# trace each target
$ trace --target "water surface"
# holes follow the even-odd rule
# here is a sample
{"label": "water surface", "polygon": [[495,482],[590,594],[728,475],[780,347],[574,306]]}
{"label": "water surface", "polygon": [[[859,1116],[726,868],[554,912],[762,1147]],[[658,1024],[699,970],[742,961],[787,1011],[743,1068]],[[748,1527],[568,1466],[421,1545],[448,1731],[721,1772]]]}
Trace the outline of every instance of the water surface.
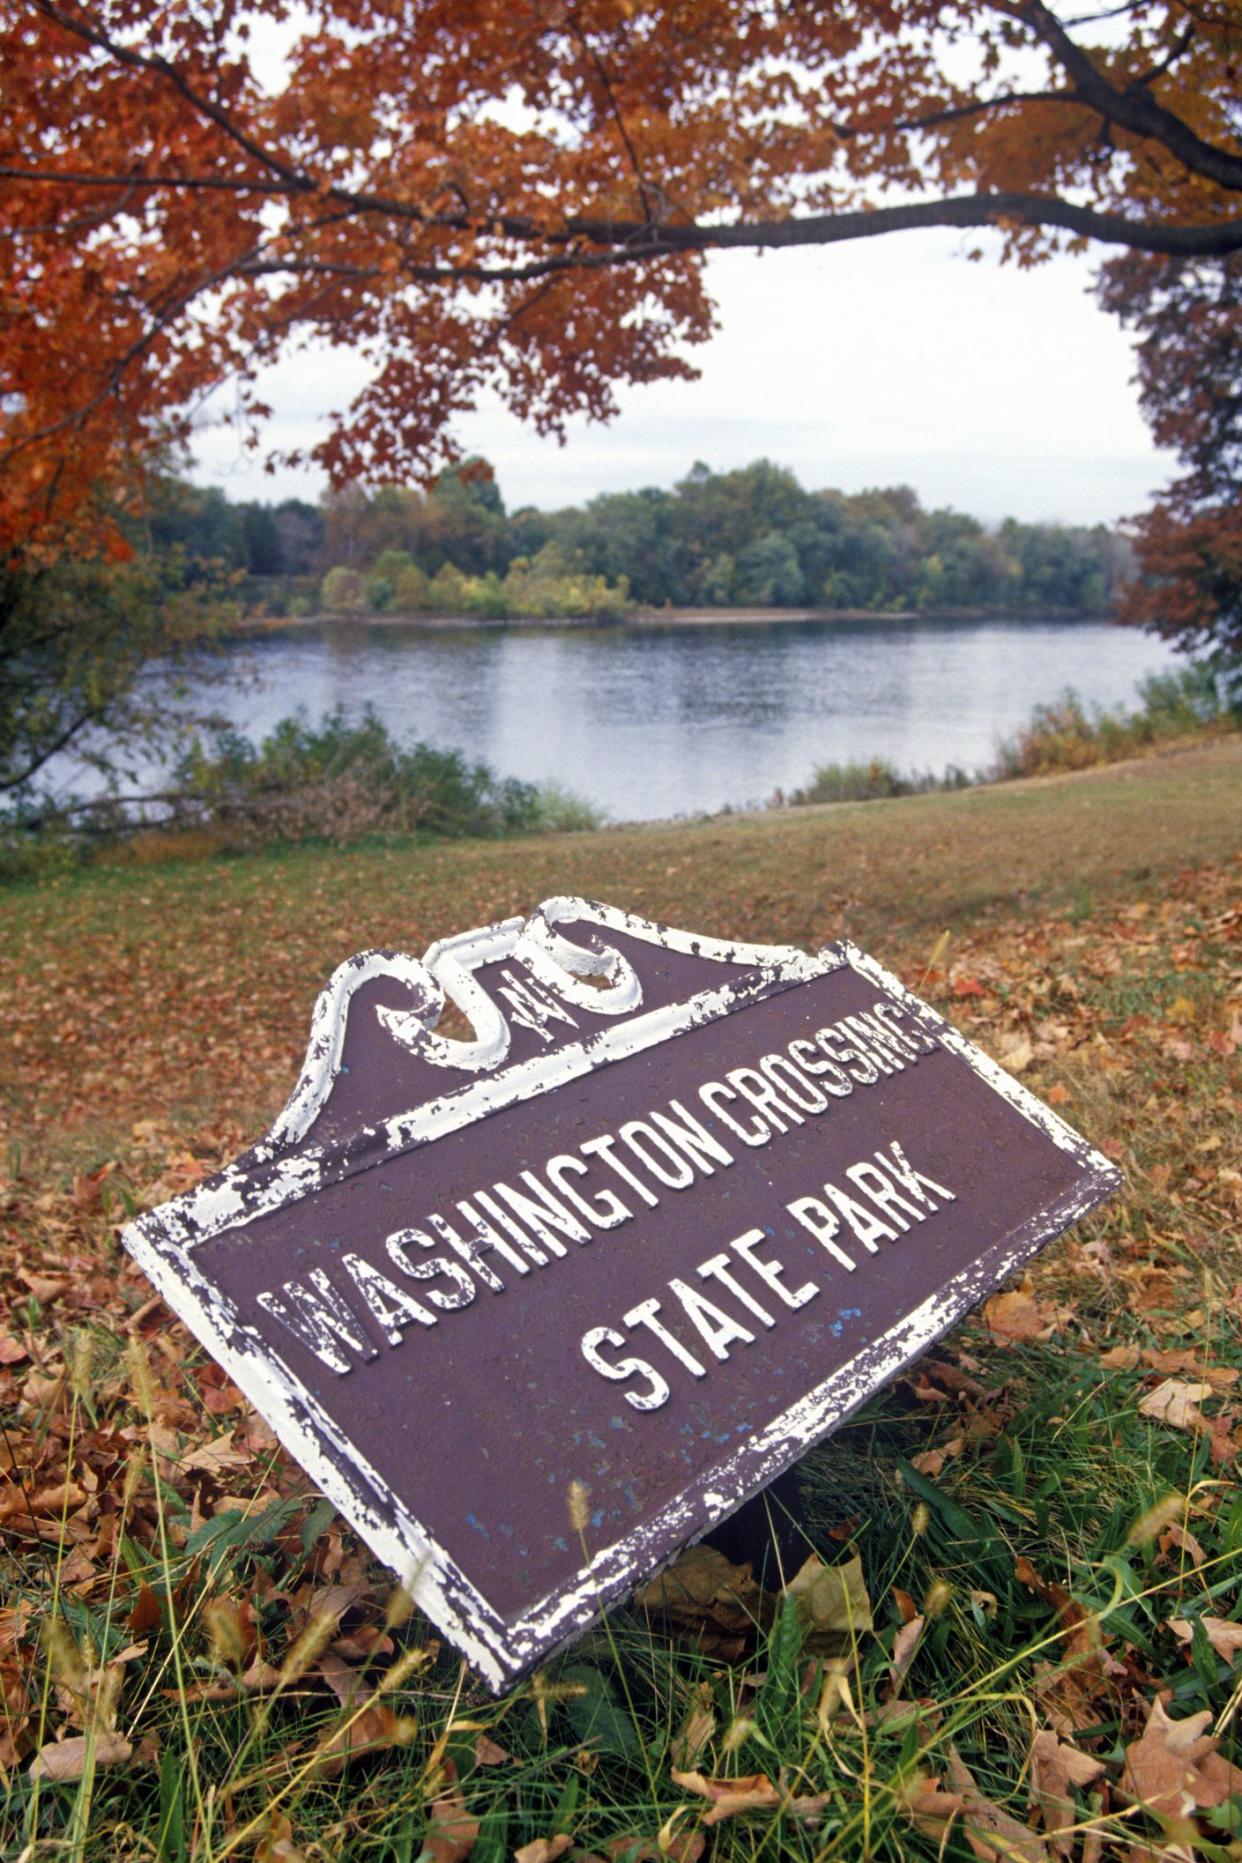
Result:
{"label": "water surface", "polygon": [[1137,631],[1099,622],[995,621],[965,622],[799,623],[583,628],[422,628],[346,625],[294,629],[258,639],[243,649],[255,676],[245,689],[212,692],[208,702],[255,738],[300,705],[313,717],[340,704],[353,714],[370,704],[398,736],[461,749],[507,775],[558,782],[621,820],[659,818],[758,802],[807,782],[817,764],[886,757],[901,770],[986,767],[1000,738],[1028,720],[1033,707],[1072,686],[1086,701],[1107,705],[1133,702],[1140,679],[1178,663],[1168,644]]}

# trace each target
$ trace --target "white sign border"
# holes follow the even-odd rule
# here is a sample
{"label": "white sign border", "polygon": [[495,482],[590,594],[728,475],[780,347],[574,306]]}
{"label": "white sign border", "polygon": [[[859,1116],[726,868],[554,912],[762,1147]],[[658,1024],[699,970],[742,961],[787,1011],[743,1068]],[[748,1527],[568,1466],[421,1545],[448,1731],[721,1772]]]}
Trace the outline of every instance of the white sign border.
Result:
{"label": "white sign border", "polygon": [[[1118,1169],[1014,1078],[848,940],[829,946],[815,959],[793,948],[730,944],[677,931],[584,899],[562,897],[547,901],[527,920],[512,919],[433,945],[421,962],[401,953],[365,952],[339,967],[316,1003],[305,1069],[285,1108],[263,1140],[216,1178],[137,1218],[121,1239],[166,1301],[270,1424],[280,1442],[495,1691],[513,1682],[556,1647],[585,1632],[606,1608],[668,1561],[651,1555],[651,1542],[684,1544],[707,1533],[801,1456],[1042,1246],[1122,1182]],[[515,1620],[502,1618],[333,1421],[279,1353],[241,1320],[229,1299],[200,1271],[193,1254],[205,1241],[323,1188],[353,1168],[364,1169],[781,991],[847,967],[867,978],[1081,1167],[1082,1184],[1004,1238],[736,1450],[704,1487],[686,1492],[618,1541],[593,1553],[588,1567]],[[491,1004],[471,974],[478,965],[507,957],[520,964],[564,994],[587,972],[607,975],[612,1013],[627,1013],[641,997],[622,955],[572,945],[556,928],[569,923],[622,932],[656,946],[743,969],[744,975],[668,1008],[656,1009],[454,1090],[384,1122],[358,1165],[342,1149],[303,1144],[337,1077],[352,994],[379,974],[408,984],[413,1000],[405,1028],[407,1043],[438,1064],[472,1072],[501,1063],[506,1047]],[[476,1043],[453,1043],[433,1033],[447,994],[473,1017]],[[601,991],[580,982],[582,1006],[599,1010]]]}

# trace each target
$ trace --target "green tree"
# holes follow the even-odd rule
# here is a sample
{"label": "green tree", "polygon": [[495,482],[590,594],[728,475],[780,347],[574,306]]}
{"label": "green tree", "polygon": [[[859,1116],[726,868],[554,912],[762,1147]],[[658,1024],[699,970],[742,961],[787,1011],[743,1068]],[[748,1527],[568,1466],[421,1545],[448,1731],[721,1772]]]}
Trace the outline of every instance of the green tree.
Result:
{"label": "green tree", "polygon": [[796,606],[805,599],[805,588],[796,550],[787,536],[775,530],[768,530],[738,553],[735,595],[738,600],[764,606]]}
{"label": "green tree", "polygon": [[[129,774],[144,752],[155,752],[168,745],[185,715],[170,708],[171,687],[182,658],[201,644],[227,615],[205,590],[182,590],[147,557],[121,563],[67,559],[28,567],[11,558],[0,572],[0,793],[21,805],[31,798],[50,759],[67,750],[112,783]],[[211,669],[198,667],[200,681]]]}

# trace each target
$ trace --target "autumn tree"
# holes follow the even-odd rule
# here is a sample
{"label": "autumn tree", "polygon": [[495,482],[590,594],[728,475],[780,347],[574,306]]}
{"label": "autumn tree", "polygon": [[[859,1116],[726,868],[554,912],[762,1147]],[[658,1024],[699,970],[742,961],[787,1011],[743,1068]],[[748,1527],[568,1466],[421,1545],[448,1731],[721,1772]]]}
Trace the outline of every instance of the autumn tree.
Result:
{"label": "autumn tree", "polygon": [[[1169,362],[1188,379],[1222,319],[1229,367],[1236,362],[1235,268],[1242,252],[1242,155],[1234,116],[1242,35],[1235,0],[1086,0],[1074,14],[1036,0],[555,0],[329,0],[311,15],[288,1],[1,0],[4,337],[0,360],[0,543],[25,550],[59,547],[97,490],[151,444],[184,441],[202,393],[231,378],[243,426],[261,427],[256,373],[308,334],[375,356],[372,380],[311,453],[335,482],[426,479],[454,457],[453,420],[489,389],[542,432],[559,432],[571,414],[611,415],[618,385],[693,374],[689,353],[714,326],[703,261],[712,250],[837,244],[929,226],[999,231],[1005,255],[1023,266],[1087,244],[1112,258],[1104,300],[1135,323],[1144,346],[1145,398],[1159,432],[1187,455],[1193,482],[1149,520],[1142,541],[1159,556],[1176,625],[1213,628],[1237,596],[1238,533],[1217,526],[1196,596],[1172,596],[1190,572],[1177,553],[1202,537],[1202,455],[1231,498],[1233,460],[1217,426],[1150,385]],[[275,76],[252,51],[252,29],[284,34],[283,72]]]}
{"label": "autumn tree", "polygon": [[1153,508],[1136,520],[1136,538],[1144,576],[1127,591],[1128,616],[1188,645],[1213,649],[1222,660],[1242,654],[1242,258],[1234,253],[1215,263],[1133,253],[1109,260],[1101,270],[1100,300],[1138,330],[1140,399],[1157,441],[1179,453],[1184,469]]}

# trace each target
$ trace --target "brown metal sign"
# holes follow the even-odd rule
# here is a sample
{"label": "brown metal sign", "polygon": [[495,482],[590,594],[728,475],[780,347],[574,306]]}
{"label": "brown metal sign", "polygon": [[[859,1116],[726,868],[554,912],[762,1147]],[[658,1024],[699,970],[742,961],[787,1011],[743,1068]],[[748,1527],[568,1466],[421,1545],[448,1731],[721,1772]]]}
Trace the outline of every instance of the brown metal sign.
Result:
{"label": "brown metal sign", "polygon": [[[158,1287],[367,1542],[493,1687],[515,1678],[771,1481],[1041,1246],[1118,1186],[1115,1167],[876,963],[845,943],[812,958],[791,948],[733,945],[681,933],[579,899],[552,899],[533,914],[437,943],[423,958],[368,952],[340,967],[317,1003],[305,1072],[275,1127],[230,1169],[130,1225],[124,1240]],[[447,1001],[470,1018],[475,1039],[457,1042],[435,1032]],[[570,1528],[570,1485],[586,1490],[586,1532]]]}

